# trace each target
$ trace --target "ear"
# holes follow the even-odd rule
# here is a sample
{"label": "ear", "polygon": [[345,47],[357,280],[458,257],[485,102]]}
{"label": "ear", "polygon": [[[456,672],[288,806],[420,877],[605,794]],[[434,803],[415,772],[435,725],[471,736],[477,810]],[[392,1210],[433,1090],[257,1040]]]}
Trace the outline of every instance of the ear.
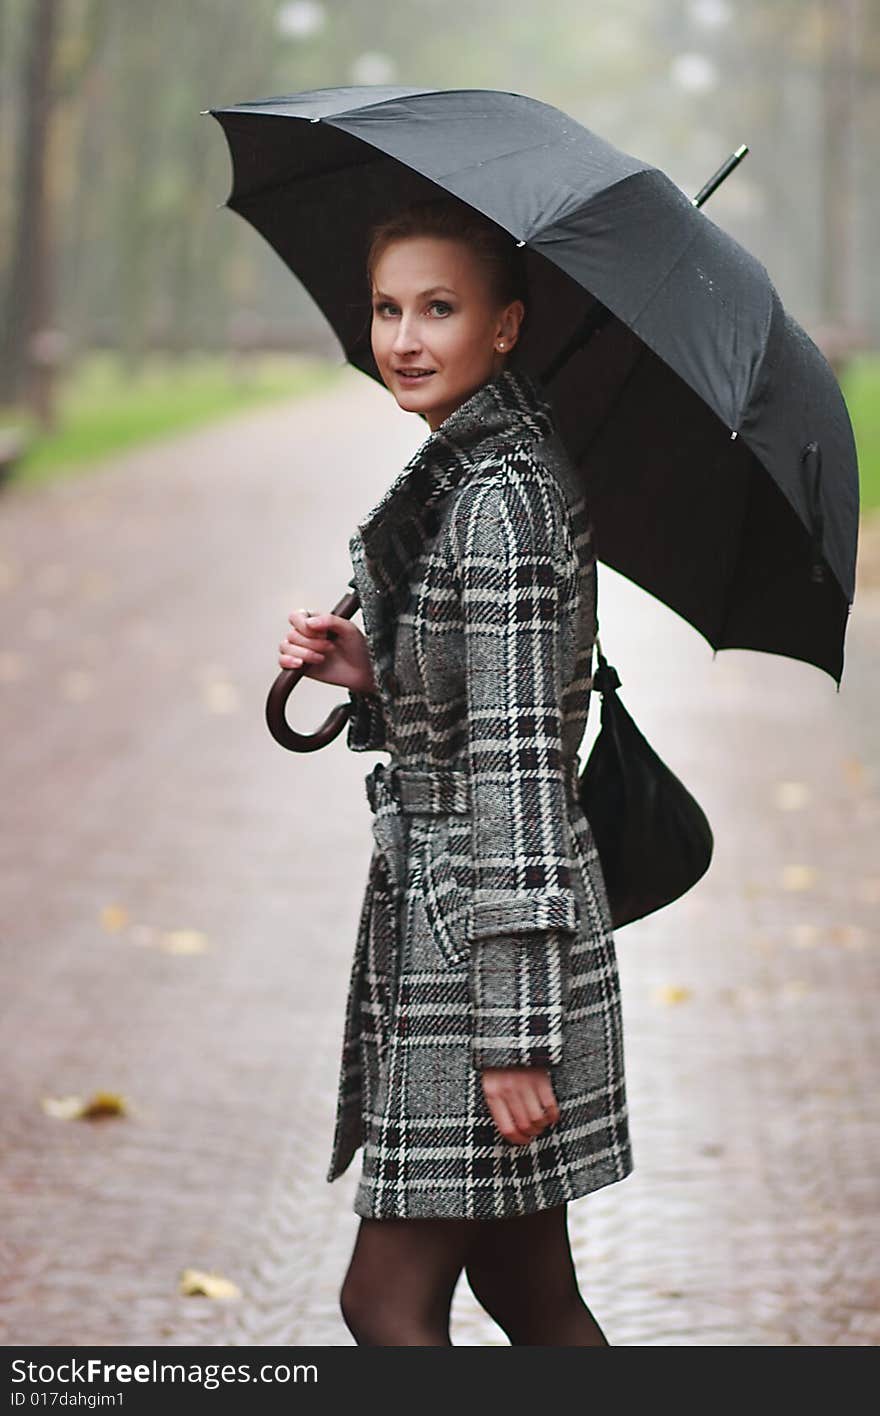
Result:
{"label": "ear", "polygon": [[520,326],[525,314],[525,307],[521,299],[513,300],[505,309],[500,320],[497,338],[504,341],[505,352],[509,351],[517,342]]}

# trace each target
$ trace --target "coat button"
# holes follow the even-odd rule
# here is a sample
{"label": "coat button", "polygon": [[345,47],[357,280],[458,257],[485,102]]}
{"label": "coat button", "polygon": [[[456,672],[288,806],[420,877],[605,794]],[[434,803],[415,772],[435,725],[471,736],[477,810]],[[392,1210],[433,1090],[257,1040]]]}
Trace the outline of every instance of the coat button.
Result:
{"label": "coat button", "polygon": [[390,696],[395,697],[400,691],[400,683],[397,674],[392,670],[386,670],[383,677],[383,684]]}

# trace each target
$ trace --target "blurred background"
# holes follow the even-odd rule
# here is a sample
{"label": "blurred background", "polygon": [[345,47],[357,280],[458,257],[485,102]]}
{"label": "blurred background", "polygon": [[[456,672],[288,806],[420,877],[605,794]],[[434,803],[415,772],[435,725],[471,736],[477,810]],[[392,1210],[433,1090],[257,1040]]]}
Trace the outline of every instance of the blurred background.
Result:
{"label": "blurred background", "polygon": [[0,415],[8,443],[20,442],[20,472],[28,476],[268,397],[288,395],[330,374],[341,358],[333,334],[282,263],[240,218],[222,207],[231,185],[225,141],[214,119],[199,110],[316,87],[368,83],[505,87],[557,104],[619,146],[661,167],[691,196],[736,146],[746,141],[751,153],[706,205],[707,213],[765,262],[784,301],[840,371],[857,426],[867,502],[877,500],[880,289],[872,237],[880,220],[880,185],[875,181],[880,121],[880,6],[872,0],[625,0],[612,7],[586,0],[556,0],[539,11],[524,0],[370,0],[191,0],[184,9],[168,0],[0,0]]}
{"label": "blurred background", "polygon": [[[350,577],[348,537],[425,435],[385,389],[349,367],[323,318],[272,249],[224,203],[232,185],[226,138],[207,109],[315,88],[370,84],[511,89],[557,105],[615,145],[660,167],[691,197],[741,143],[751,150],[703,209],[765,264],[784,302],[837,369],[856,432],[864,514],[842,685],[805,663],[736,649],[716,655],[682,619],[603,565],[598,578],[602,640],[639,728],[706,809],[716,839],[712,867],[691,893],[618,934],[635,1173],[573,1206],[572,1244],[584,1295],[614,1345],[876,1345],[880,1340],[877,1179],[880,1150],[880,851],[880,296],[875,233],[880,221],[880,2],[873,0],[349,0],[0,0],[0,965],[5,1012],[0,1049],[0,1342],[27,1344],[352,1344],[336,1301],[358,1224],[351,1205],[360,1163],[327,1185],[348,974],[372,840],[362,775],[372,762],[334,742],[325,752],[285,753],[266,731],[265,703],[292,608],[332,609]],[[452,1310],[455,1345],[506,1345],[462,1280]],[[292,727],[312,732],[344,694],[305,678],[287,708]]]}

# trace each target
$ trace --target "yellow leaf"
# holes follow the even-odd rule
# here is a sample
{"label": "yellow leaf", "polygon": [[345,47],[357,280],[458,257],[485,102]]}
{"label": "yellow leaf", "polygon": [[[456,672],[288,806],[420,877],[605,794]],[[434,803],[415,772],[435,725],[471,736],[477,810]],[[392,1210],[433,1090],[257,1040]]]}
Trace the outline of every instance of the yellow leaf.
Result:
{"label": "yellow leaf", "polygon": [[181,1274],[179,1292],[185,1295],[201,1294],[215,1299],[239,1298],[242,1292],[235,1283],[219,1274],[186,1267]]}
{"label": "yellow leaf", "polygon": [[120,1114],[127,1114],[127,1107],[122,1094],[104,1091],[96,1091],[88,1100],[83,1107],[81,1113],[82,1117],[89,1117]]}
{"label": "yellow leaf", "polygon": [[160,948],[167,952],[177,954],[192,954],[206,952],[208,948],[208,942],[207,937],[203,932],[195,930],[164,931],[160,941]]}
{"label": "yellow leaf", "polygon": [[788,864],[783,868],[782,877],[782,885],[784,889],[792,891],[799,891],[811,888],[815,882],[816,873],[813,867],[805,864]]}
{"label": "yellow leaf", "polygon": [[101,914],[101,921],[104,928],[107,932],[116,932],[125,926],[128,922],[128,912],[125,907],[117,904],[110,904],[103,908]]}
{"label": "yellow leaf", "polygon": [[692,995],[691,989],[685,986],[673,985],[662,985],[654,990],[655,1000],[659,1003],[670,1006],[688,1000]]}

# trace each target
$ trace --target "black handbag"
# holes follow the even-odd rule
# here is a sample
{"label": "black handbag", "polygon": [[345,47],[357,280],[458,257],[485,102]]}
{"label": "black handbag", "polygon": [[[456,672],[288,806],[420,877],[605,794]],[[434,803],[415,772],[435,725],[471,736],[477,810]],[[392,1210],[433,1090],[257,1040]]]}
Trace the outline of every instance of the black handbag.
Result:
{"label": "black handbag", "polygon": [[696,800],[648,744],[617,695],[621,681],[615,669],[606,662],[597,638],[598,665],[592,683],[602,695],[601,728],[579,779],[579,798],[596,843],[615,929],[657,910],[681,896],[701,878],[711,862],[714,841],[709,822]]}

